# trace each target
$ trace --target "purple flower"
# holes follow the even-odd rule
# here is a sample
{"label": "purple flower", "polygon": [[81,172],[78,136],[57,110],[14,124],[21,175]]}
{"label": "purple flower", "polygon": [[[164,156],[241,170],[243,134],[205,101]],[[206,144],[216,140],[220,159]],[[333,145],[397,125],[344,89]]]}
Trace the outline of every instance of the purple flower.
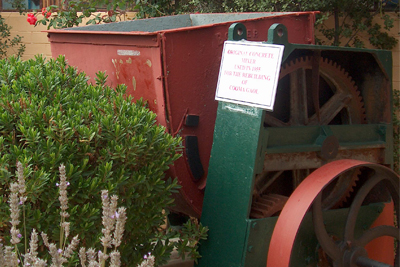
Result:
{"label": "purple flower", "polygon": [[22,234],[19,233],[17,236],[18,238],[22,238]]}
{"label": "purple flower", "polygon": [[66,185],[69,186],[70,184],[70,182],[67,182]]}
{"label": "purple flower", "polygon": [[57,188],[59,185],[59,183],[56,183]]}
{"label": "purple flower", "polygon": [[19,205],[23,205],[23,202],[21,201],[20,200]]}
{"label": "purple flower", "polygon": [[57,251],[60,255],[62,253],[62,249],[58,249]]}
{"label": "purple flower", "polygon": [[118,218],[119,218],[119,213],[117,212],[115,212],[115,217]]}

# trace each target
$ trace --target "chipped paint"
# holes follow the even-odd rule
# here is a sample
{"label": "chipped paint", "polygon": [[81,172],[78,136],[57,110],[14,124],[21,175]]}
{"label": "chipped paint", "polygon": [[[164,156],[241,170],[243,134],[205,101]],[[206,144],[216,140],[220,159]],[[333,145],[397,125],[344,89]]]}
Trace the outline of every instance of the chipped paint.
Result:
{"label": "chipped paint", "polygon": [[224,103],[222,103],[222,109],[245,114],[257,117],[258,115],[258,108],[254,107],[247,107],[236,104]]}
{"label": "chipped paint", "polygon": [[124,63],[122,59],[120,59],[120,64],[123,64]]}
{"label": "chipped paint", "polygon": [[121,56],[140,56],[140,51],[134,50],[117,50],[117,54]]}
{"label": "chipped paint", "polygon": [[148,59],[146,62],[146,64],[150,67],[152,67],[152,62]]}
{"label": "chipped paint", "polygon": [[131,64],[132,63],[132,59],[130,57],[127,61],[126,59],[126,63]]}
{"label": "chipped paint", "polygon": [[136,91],[136,87],[137,85],[135,76],[133,76],[132,79],[132,83],[134,91]]}
{"label": "chipped paint", "polygon": [[157,102],[155,98],[154,103],[156,106],[157,104]]}
{"label": "chipped paint", "polygon": [[113,64],[116,71],[115,74],[117,79],[119,79],[119,75],[120,71],[119,70],[119,66],[117,66],[117,60],[115,59],[113,59],[111,60]]}

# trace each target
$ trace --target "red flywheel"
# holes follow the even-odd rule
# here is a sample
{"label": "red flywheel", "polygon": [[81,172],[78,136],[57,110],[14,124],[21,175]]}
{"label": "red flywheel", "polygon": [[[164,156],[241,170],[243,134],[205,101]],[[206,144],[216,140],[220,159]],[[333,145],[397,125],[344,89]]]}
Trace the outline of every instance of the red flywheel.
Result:
{"label": "red flywheel", "polygon": [[[311,208],[313,217],[314,231],[320,246],[329,261],[329,265],[336,267],[368,267],[399,266],[399,246],[400,232],[398,226],[394,226],[393,221],[399,222],[399,176],[390,169],[381,165],[355,160],[339,160],[327,164],[314,171],[300,184],[289,198],[278,219],[270,243],[267,260],[267,267],[281,267],[296,266],[290,260],[296,236],[303,218]],[[368,173],[365,179],[351,200],[347,217],[344,223],[343,235],[334,239],[328,234],[324,224],[322,202],[322,192],[328,185],[340,176],[359,167]],[[383,225],[373,226],[358,236],[355,235],[357,216],[365,200],[377,185],[384,187],[391,201],[390,205],[387,205],[389,213],[388,219]],[[368,249],[374,242],[383,247],[389,245],[389,255],[372,255]],[[397,252],[393,253],[395,247]],[[386,239],[383,237],[391,237]]]}

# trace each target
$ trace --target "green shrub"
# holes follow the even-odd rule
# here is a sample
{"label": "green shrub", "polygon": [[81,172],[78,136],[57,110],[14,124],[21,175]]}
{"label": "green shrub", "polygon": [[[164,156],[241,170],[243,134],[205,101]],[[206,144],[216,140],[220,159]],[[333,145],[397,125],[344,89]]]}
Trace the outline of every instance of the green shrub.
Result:
{"label": "green shrub", "polygon": [[161,239],[167,238],[156,230],[164,223],[162,209],[172,204],[171,194],[178,188],[176,180],[164,180],[164,174],[170,164],[180,156],[180,139],[173,137],[166,133],[164,127],[155,124],[156,115],[148,110],[141,100],[134,102],[131,97],[124,95],[126,86],[118,86],[115,90],[105,85],[106,77],[104,73],[97,74],[96,84],[89,84],[86,75],[67,65],[65,58],[61,57],[47,61],[41,57],[25,61],[13,57],[0,61],[0,230],[9,232],[6,194],[18,160],[24,165],[28,200],[25,204],[27,231],[31,232],[32,227],[44,232],[56,243],[59,238],[60,220],[57,196],[58,167],[63,163],[66,167],[66,173],[70,182],[69,193],[71,236],[78,234],[83,246],[90,247],[97,243],[101,233],[101,206],[100,191],[106,189],[112,194],[119,195],[123,206],[127,207],[127,221],[123,244],[120,249],[124,262],[130,266],[140,263],[144,254],[151,251],[156,258],[158,264],[165,261],[172,249],[173,243],[161,246]]}

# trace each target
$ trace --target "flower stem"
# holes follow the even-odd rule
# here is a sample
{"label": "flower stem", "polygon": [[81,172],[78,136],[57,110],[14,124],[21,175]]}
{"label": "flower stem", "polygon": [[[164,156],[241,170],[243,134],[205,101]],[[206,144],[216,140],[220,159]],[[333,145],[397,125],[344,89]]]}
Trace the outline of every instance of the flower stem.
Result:
{"label": "flower stem", "polygon": [[[23,263],[22,258],[18,249],[17,244],[14,244],[15,250],[16,253],[18,258],[19,258],[19,261],[23,267]],[[18,263],[17,267],[19,265]]]}
{"label": "flower stem", "polygon": [[[105,261],[105,257],[103,257],[101,264],[102,267],[105,267],[105,263],[106,265]],[[107,247],[105,246],[104,245],[103,254],[104,255],[106,255],[107,251]]]}
{"label": "flower stem", "polygon": [[28,241],[26,230],[26,218],[25,205],[23,205],[23,216],[24,232],[24,242],[25,250],[25,254],[27,254],[27,239]]}
{"label": "flower stem", "polygon": [[64,217],[61,217],[61,221],[60,226],[61,226],[60,231],[60,242],[59,246],[61,246],[58,248],[63,249],[63,244],[64,228],[63,224],[64,222]]}

